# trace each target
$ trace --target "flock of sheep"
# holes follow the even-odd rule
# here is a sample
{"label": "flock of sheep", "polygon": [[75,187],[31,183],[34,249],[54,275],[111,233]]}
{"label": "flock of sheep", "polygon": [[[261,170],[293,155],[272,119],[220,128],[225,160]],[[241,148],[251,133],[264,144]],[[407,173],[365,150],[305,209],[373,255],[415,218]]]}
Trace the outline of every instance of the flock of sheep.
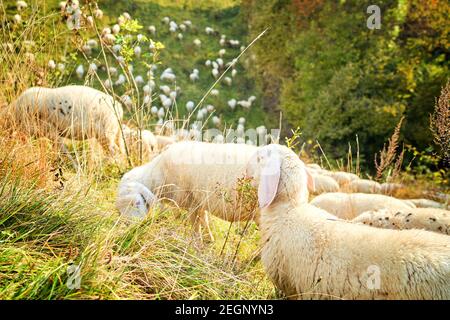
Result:
{"label": "flock of sheep", "polygon": [[[255,146],[242,141],[235,143],[211,143],[191,140],[190,136],[167,136],[155,134],[148,130],[142,131],[123,125],[123,105],[106,93],[84,86],[70,86],[53,89],[43,88],[29,88],[10,105],[12,119],[45,134],[55,133],[51,138],[66,137],[75,139],[96,138],[113,158],[118,158],[125,154],[125,145],[133,150],[142,142],[148,162],[127,172],[118,185],[116,205],[121,215],[132,220],[140,220],[151,214],[152,208],[170,203],[188,211],[196,237],[202,238],[204,231],[212,241],[214,237],[208,218],[211,214],[227,221],[256,221],[261,235],[261,260],[270,279],[288,298],[319,299],[341,298],[352,299],[450,299],[450,211],[446,211],[446,204],[424,199],[403,200],[389,196],[402,185],[391,183],[380,184],[351,173],[326,170],[315,164],[304,164],[290,148],[277,144]],[[170,29],[176,31],[184,28],[165,19]],[[161,74],[170,77],[171,72],[166,70]],[[191,74],[194,82],[197,71]]]}

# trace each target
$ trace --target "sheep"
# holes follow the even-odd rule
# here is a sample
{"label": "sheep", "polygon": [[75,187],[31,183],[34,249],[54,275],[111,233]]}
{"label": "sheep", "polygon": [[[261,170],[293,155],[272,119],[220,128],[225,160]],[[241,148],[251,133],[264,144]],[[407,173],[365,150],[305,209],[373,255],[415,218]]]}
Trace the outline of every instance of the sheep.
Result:
{"label": "sheep", "polygon": [[141,56],[142,50],[140,46],[136,46],[134,49],[134,55],[139,58]]}
{"label": "sheep", "polygon": [[120,28],[119,24],[115,24],[114,26],[113,24],[112,30],[111,28],[113,34],[117,34],[115,35],[119,34],[121,28]]}
{"label": "sheep", "polygon": [[450,299],[450,237],[421,230],[396,230],[380,229],[338,220],[330,214],[307,203],[308,189],[312,187],[313,182],[303,163],[296,154],[286,147],[278,145],[268,145],[258,149],[250,161],[246,171],[258,191],[258,200],[260,211],[261,251],[261,261],[269,277],[289,298],[308,299]]}
{"label": "sheep", "polygon": [[224,83],[229,86],[231,86],[232,82],[232,78],[228,77],[225,77],[224,79]]}
{"label": "sheep", "polygon": [[[131,150],[131,154],[139,155],[140,145],[142,146],[142,154],[145,159],[149,159],[153,156],[154,152],[158,152],[158,142],[155,136],[151,131],[142,129],[140,133],[138,129],[131,128],[125,125],[122,125],[122,129],[125,140],[127,147]],[[142,144],[140,143],[142,140]]]}
{"label": "sheep", "polygon": [[33,135],[43,133],[58,140],[60,136],[77,140],[88,138],[96,138],[104,148],[112,155],[119,153],[124,154],[123,141],[120,137],[120,127],[119,123],[123,117],[123,109],[121,104],[114,100],[111,96],[90,87],[73,85],[57,88],[32,87],[26,90],[12,103],[12,108],[15,112],[18,121],[22,122],[26,127],[34,130]]}
{"label": "sheep", "polygon": [[[202,226],[207,230],[211,239],[213,239],[207,220],[207,212],[227,221],[244,221],[254,218],[255,213],[253,209],[257,206],[250,197],[246,198],[239,190],[239,183],[244,183],[240,179],[244,177],[246,164],[255,151],[257,147],[244,144],[240,145],[229,143],[207,143],[195,141],[183,141],[171,145],[157,157],[147,164],[132,170],[123,177],[136,176],[133,181],[141,183],[145,186],[159,198],[164,197],[171,199],[177,203],[177,205],[190,211],[190,218],[197,236]],[[127,177],[121,184],[130,181]]]}
{"label": "sheep", "polygon": [[388,208],[396,210],[399,209],[409,209],[415,206],[395,198],[383,195],[376,194],[354,193],[349,194],[345,193],[336,192],[334,193],[327,193],[319,195],[311,201],[311,204],[343,219],[351,219],[366,211]]}
{"label": "sheep", "polygon": [[229,99],[227,103],[229,107],[233,110],[235,109],[237,103],[236,99]]}
{"label": "sheep", "polygon": [[196,47],[200,47],[201,45],[201,40],[197,39],[193,39],[195,40],[193,42]]}
{"label": "sheep", "polygon": [[333,172],[331,173],[331,177],[336,180],[339,184],[341,186],[343,186],[347,184],[353,180],[356,180],[360,178],[355,174],[346,172],[338,171],[337,172]]}
{"label": "sheep", "polygon": [[376,227],[392,229],[422,229],[450,235],[450,211],[433,208],[412,208],[407,210],[401,210],[383,209],[375,211],[368,211],[361,214],[352,220],[352,222],[365,224]]}
{"label": "sheep", "polygon": [[397,183],[382,183],[381,186],[381,192],[382,194],[391,195],[393,194],[397,191],[405,187],[401,184]]}
{"label": "sheep", "polygon": [[56,68],[56,64],[54,60],[53,61],[52,59],[48,61],[48,67],[53,70]]}
{"label": "sheep", "polygon": [[24,9],[28,7],[27,3],[24,1],[19,0],[19,1],[16,2],[16,7],[18,11],[22,11]]}
{"label": "sheep", "polygon": [[163,150],[168,146],[176,142],[175,141],[173,138],[165,136],[159,135],[157,135],[155,136],[157,145],[157,150]]}
{"label": "sheep", "polygon": [[186,104],[186,108],[189,113],[193,110],[195,105],[193,101],[188,101]]}
{"label": "sheep", "polygon": [[319,174],[312,172],[311,174],[313,178],[314,182],[314,189],[308,190],[312,193],[315,194],[319,194],[333,192],[338,192],[339,190],[339,185],[335,180],[330,177]]}
{"label": "sheep", "polygon": [[381,193],[381,186],[378,182],[366,179],[356,179],[349,182],[344,186],[344,190],[349,192],[366,193]]}
{"label": "sheep", "polygon": [[20,24],[22,22],[22,18],[21,15],[17,14],[16,13],[13,17],[13,20],[15,24]]}
{"label": "sheep", "polygon": [[306,164],[306,166],[310,169],[317,170],[321,170],[322,168],[317,164],[312,163],[310,164]]}
{"label": "sheep", "polygon": [[102,19],[103,17],[103,11],[100,9],[98,8],[94,10],[94,16],[98,19]]}
{"label": "sheep", "polygon": [[153,35],[157,34],[156,33],[156,27],[154,25],[150,25],[148,28],[148,31]]}
{"label": "sheep", "polygon": [[439,202],[427,199],[410,199],[406,200],[409,201],[413,203],[417,208],[431,208],[444,209],[445,207],[445,205]]}

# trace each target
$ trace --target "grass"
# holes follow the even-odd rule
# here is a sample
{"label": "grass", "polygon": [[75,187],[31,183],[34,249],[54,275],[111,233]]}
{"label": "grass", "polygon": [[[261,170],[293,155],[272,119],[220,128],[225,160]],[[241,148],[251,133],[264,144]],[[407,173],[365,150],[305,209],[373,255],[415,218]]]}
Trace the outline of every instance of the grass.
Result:
{"label": "grass", "polygon": [[[277,297],[272,284],[266,277],[258,257],[259,235],[253,223],[247,229],[243,223],[231,224],[212,217],[212,227],[216,242],[201,245],[192,238],[192,231],[185,212],[169,207],[151,212],[146,220],[136,224],[121,219],[114,205],[117,185],[120,178],[129,168],[127,164],[106,158],[99,147],[91,141],[66,141],[79,166],[75,171],[70,160],[47,138],[30,136],[20,127],[10,122],[5,107],[25,88],[35,85],[61,85],[81,82],[73,76],[73,70],[82,58],[70,49],[78,38],[68,32],[55,11],[58,1],[34,2],[28,4],[34,9],[21,13],[27,23],[19,26],[10,23],[11,16],[15,11],[14,1],[6,1],[0,8],[2,27],[2,43],[12,42],[11,53],[2,48],[1,54],[4,62],[0,67],[0,212],[0,299],[260,299]],[[191,10],[185,10],[179,6],[137,2],[142,10],[133,11],[130,2],[125,1],[113,6],[104,1],[102,7],[107,14],[117,15],[123,11],[129,11],[147,25],[158,17],[156,24],[160,29],[160,15],[166,14],[179,19],[191,19],[203,27],[186,39],[190,44],[195,36],[201,38],[204,44],[202,52],[194,52],[192,46],[186,45],[187,52],[166,34],[162,33],[167,48],[160,57],[164,64],[171,65],[179,77],[208,57],[216,55],[219,44],[209,43],[202,31],[212,14],[226,33],[239,29],[237,9],[231,6],[232,1],[222,1],[223,6],[212,13],[202,6]],[[180,83],[184,88],[181,100],[198,100],[214,81],[205,76],[198,84]],[[71,274],[67,269],[72,265],[80,266],[81,283],[79,288],[70,289]],[[64,72],[49,70],[46,65],[50,58],[67,64]],[[244,74],[237,82],[240,92],[250,95],[246,90],[254,86]],[[35,58],[26,64],[27,51],[23,45],[23,40],[33,40],[35,44],[32,49]],[[236,88],[220,88],[225,94],[224,101],[233,94]],[[249,119],[262,119],[260,112],[248,113]],[[245,111],[238,111],[229,118],[237,119]],[[143,65],[136,62],[137,73],[142,71]],[[98,81],[88,79],[88,83],[99,86]],[[244,32],[238,31],[239,39],[243,40]]]}
{"label": "grass", "polygon": [[[10,173],[8,168],[0,180],[0,299],[255,299],[275,297],[272,285],[266,277],[257,256],[258,246],[258,232],[253,225],[241,236],[243,225],[236,225],[231,228],[225,250],[220,252],[228,231],[228,223],[213,218],[213,231],[217,241],[200,247],[192,238],[192,233],[184,213],[170,208],[151,212],[146,220],[135,225],[120,219],[114,207],[115,190],[118,180],[114,179],[85,186],[78,184],[75,178],[68,178],[64,188],[57,188],[50,172],[45,186],[38,187],[43,181]],[[81,266],[81,288],[72,290],[67,287],[69,276],[66,269],[73,263]],[[242,238],[237,257],[235,250]],[[16,157],[10,161],[21,162]]]}

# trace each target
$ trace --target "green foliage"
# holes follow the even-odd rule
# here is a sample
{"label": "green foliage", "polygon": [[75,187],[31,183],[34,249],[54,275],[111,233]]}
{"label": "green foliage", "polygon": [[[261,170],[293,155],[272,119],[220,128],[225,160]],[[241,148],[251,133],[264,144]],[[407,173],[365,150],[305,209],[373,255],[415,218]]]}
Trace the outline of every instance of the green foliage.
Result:
{"label": "green foliage", "polygon": [[[290,127],[301,127],[305,138],[319,141],[325,151],[333,157],[344,157],[348,141],[353,141],[357,133],[361,146],[361,158],[372,159],[375,152],[379,150],[402,115],[406,115],[406,127],[403,134],[406,141],[423,148],[433,143],[429,128],[429,114],[433,111],[434,101],[449,75],[448,23],[443,22],[450,11],[450,5],[445,1],[435,1],[431,4],[425,1],[415,0],[397,1],[393,0],[379,1],[382,17],[382,29],[370,31],[366,26],[366,7],[373,3],[357,1],[284,1],[270,0],[254,1],[243,1],[244,10],[248,17],[250,33],[254,35],[263,27],[271,26],[268,35],[253,48],[257,56],[255,73],[264,89],[263,108],[276,113],[280,107]],[[373,167],[370,161],[366,166]]]}

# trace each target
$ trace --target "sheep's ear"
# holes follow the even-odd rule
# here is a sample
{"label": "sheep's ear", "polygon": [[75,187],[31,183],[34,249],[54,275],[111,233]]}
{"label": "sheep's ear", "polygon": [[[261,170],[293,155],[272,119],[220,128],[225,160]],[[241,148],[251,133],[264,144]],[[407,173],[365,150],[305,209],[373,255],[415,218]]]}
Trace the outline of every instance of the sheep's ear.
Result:
{"label": "sheep's ear", "polygon": [[258,199],[260,208],[264,208],[270,205],[274,199],[276,195],[278,190],[278,186],[280,178],[281,164],[281,160],[279,156],[276,152],[272,152],[266,160],[265,165],[261,169],[260,182],[258,188]]}
{"label": "sheep's ear", "polygon": [[307,184],[308,190],[315,191],[315,185],[314,180],[311,174],[308,169],[305,168],[305,170],[307,177]]}

